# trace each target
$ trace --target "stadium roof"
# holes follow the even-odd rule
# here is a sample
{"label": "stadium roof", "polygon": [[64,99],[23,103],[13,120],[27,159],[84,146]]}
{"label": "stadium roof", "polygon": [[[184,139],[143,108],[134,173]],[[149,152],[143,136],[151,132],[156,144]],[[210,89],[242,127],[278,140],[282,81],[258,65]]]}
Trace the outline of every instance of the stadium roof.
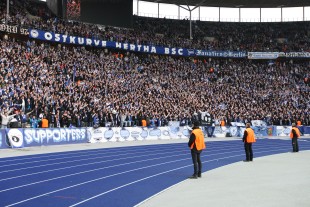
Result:
{"label": "stadium roof", "polygon": [[308,0],[142,0],[144,1],[160,3],[164,3],[180,5],[200,6],[219,7],[244,8],[270,8],[291,7],[295,7],[310,6],[310,1]]}

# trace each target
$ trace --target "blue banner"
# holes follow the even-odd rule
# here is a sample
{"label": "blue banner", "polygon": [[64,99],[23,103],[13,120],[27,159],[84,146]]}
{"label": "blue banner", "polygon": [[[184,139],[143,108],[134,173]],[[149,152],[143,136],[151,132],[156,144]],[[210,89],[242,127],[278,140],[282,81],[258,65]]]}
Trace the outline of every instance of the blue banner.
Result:
{"label": "blue banner", "polygon": [[310,126],[301,126],[297,127],[299,128],[301,133],[304,134],[308,134],[309,136],[310,132]]}
{"label": "blue banner", "polygon": [[55,128],[39,129],[27,128],[25,129],[24,130],[24,138],[23,136],[25,148],[26,147],[31,146],[52,145],[59,144],[86,143],[88,141],[86,128]]}
{"label": "blue banner", "polygon": [[6,129],[0,129],[0,149],[5,148],[19,148],[35,146],[50,145],[64,144],[81,143],[87,143],[89,138],[88,139],[87,128],[49,128],[45,129],[41,128],[8,128]]}
{"label": "blue banner", "polygon": [[237,51],[217,51],[201,50],[181,48],[165,47],[149,45],[139,45],[126,43],[122,43],[111,41],[107,41],[91,38],[87,38],[67,35],[33,29],[29,29],[29,37],[32,38],[47,41],[78,45],[87,46],[118,49],[135,52],[151,53],[155,54],[166,55],[191,56],[210,57],[214,57],[237,58],[246,58],[248,53]]}

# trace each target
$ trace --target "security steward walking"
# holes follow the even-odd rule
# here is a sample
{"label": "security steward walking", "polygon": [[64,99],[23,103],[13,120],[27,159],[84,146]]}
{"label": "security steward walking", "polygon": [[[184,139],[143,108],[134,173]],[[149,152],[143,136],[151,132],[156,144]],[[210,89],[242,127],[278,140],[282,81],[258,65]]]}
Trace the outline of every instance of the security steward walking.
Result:
{"label": "security steward walking", "polygon": [[300,132],[298,128],[297,129],[295,122],[294,124],[293,122],[292,127],[290,134],[290,138],[292,139],[293,152],[298,152],[299,150],[298,141],[297,141],[300,136]]}
{"label": "security steward walking", "polygon": [[199,177],[201,177],[202,168],[202,164],[200,156],[202,151],[202,150],[206,148],[204,139],[204,135],[202,131],[199,127],[199,122],[197,121],[196,120],[193,124],[193,130],[192,130],[188,144],[191,150],[191,154],[194,168],[194,174],[188,178],[195,179],[196,179]]}
{"label": "security steward walking", "polygon": [[246,126],[246,128],[244,132],[243,139],[245,151],[246,156],[246,160],[242,160],[245,162],[253,161],[253,156],[252,143],[256,142],[255,138],[254,131],[250,126],[251,126],[250,123],[247,123]]}

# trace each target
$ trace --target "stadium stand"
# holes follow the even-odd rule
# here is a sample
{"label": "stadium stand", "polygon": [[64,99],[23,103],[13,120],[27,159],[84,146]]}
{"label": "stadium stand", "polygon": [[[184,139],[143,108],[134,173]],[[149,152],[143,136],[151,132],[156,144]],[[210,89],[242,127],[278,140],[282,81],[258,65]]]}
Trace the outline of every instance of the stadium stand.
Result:
{"label": "stadium stand", "polygon": [[[223,119],[228,126],[231,122],[248,122],[255,119],[263,120],[270,125],[287,125],[299,121],[304,125],[310,125],[309,108],[309,60],[281,58],[274,61],[222,58],[204,58],[169,56],[128,52],[120,50],[102,49],[44,42],[30,39],[26,36],[12,35],[2,31],[0,72],[1,92],[0,103],[2,110],[14,111],[22,117],[29,114],[24,121],[36,128],[37,119],[48,117],[50,125],[62,127],[107,126],[141,126],[142,120],[146,120],[148,125],[165,126],[171,121],[182,121],[190,124],[195,113],[202,111],[208,111],[218,123]],[[249,51],[309,51],[308,34],[309,22],[279,23],[222,23],[196,22],[194,28],[194,40],[188,40],[183,32],[188,25],[186,19],[177,24],[172,20],[135,17],[134,29],[106,27],[62,20],[52,16],[43,5],[35,10],[32,2],[12,0],[11,14],[7,21],[8,25],[17,25],[23,28],[33,28],[60,33],[120,42],[199,49]],[[1,20],[5,23],[5,3],[1,1]]]}

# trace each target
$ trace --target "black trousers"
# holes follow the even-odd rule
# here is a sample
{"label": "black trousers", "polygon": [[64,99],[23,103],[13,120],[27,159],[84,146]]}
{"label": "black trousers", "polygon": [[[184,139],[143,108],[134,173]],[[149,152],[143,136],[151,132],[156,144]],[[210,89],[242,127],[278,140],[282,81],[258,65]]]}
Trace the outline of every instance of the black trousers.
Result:
{"label": "black trousers", "polygon": [[200,156],[201,152],[202,151],[191,150],[192,159],[194,167],[194,175],[200,175],[202,170],[202,165]]}
{"label": "black trousers", "polygon": [[298,140],[297,139],[299,138],[292,138],[292,140],[293,152],[298,152],[299,151]]}
{"label": "black trousers", "polygon": [[244,145],[246,157],[247,162],[248,161],[253,161],[253,156],[252,143],[246,143],[245,141]]}

